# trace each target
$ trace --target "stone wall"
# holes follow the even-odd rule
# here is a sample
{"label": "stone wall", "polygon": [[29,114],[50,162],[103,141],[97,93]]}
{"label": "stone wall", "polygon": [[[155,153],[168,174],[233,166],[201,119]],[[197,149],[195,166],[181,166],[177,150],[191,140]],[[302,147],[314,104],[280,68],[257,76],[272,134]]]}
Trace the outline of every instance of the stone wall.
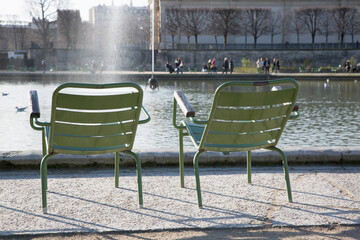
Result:
{"label": "stone wall", "polygon": [[[233,58],[235,67],[241,66],[241,60],[244,58],[248,59],[255,63],[259,57],[280,58],[283,67],[289,67],[306,66],[311,65],[311,67],[328,66],[334,66],[343,65],[347,59],[354,57],[358,63],[360,60],[360,49],[350,49],[346,50],[303,50],[299,51],[291,50],[267,50],[258,51],[254,50],[235,50],[189,51],[165,50],[155,51],[155,70],[160,71],[164,70],[166,61],[170,61],[174,65],[174,59],[180,57],[184,60],[186,70],[188,67],[200,69],[203,62],[207,62],[211,58],[216,57],[218,66],[221,66],[224,57]],[[74,50],[59,49],[55,50],[49,50],[47,59],[48,67],[56,66],[58,70],[70,70],[75,66],[80,68],[90,64],[93,59],[99,65],[103,60],[108,70],[142,70],[151,71],[151,51],[147,50],[133,50],[123,51],[117,54],[110,54],[93,50]],[[30,58],[35,60],[35,65],[37,69],[41,69],[41,61],[43,58],[43,49],[30,49]]]}
{"label": "stone wall", "polygon": [[41,69],[41,62],[45,57],[48,68],[54,67],[57,70],[86,70],[86,67],[91,65],[91,62],[94,60],[98,68],[103,61],[106,69],[107,70],[128,70],[151,69],[151,52],[148,50],[119,50],[118,53],[101,51],[96,49],[79,49],[75,50],[61,49],[30,49],[30,58],[35,60],[35,66],[37,69]]}
{"label": "stone wall", "polygon": [[280,58],[283,67],[307,66],[309,63],[313,67],[337,66],[340,64],[344,64],[346,60],[354,57],[359,63],[360,59],[360,49],[350,49],[348,50],[300,50],[302,51],[294,50],[275,50],[277,51],[271,50],[268,51],[264,50],[259,51],[253,50],[225,51],[221,50],[215,51],[183,51],[167,50],[159,52],[157,62],[157,67],[161,61],[164,65],[167,60],[173,64],[175,58],[182,57],[186,67],[196,68],[200,69],[203,62],[207,62],[211,58],[216,57],[218,66],[222,64],[224,57],[233,58],[234,64],[236,67],[241,65],[241,59],[245,58],[249,59],[255,63],[259,57],[268,57],[269,59]]}

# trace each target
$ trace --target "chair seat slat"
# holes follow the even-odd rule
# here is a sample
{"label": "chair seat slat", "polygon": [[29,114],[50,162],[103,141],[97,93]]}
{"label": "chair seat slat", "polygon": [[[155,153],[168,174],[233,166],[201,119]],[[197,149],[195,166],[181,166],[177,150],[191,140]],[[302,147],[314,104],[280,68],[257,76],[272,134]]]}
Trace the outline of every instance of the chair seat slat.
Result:
{"label": "chair seat slat", "polygon": [[274,107],[263,109],[237,109],[217,108],[216,110],[213,119],[224,120],[235,120],[240,121],[257,120],[261,120],[273,118],[280,116],[284,116],[290,109],[290,105],[283,105],[281,106]]}
{"label": "chair seat slat", "polygon": [[138,109],[131,109],[123,111],[105,112],[84,112],[72,111],[60,110],[56,110],[55,115],[55,119],[53,120],[59,122],[78,123],[109,123],[125,121],[134,119]]}
{"label": "chair seat slat", "polygon": [[127,145],[131,145],[132,135],[133,134],[126,134],[122,135],[109,136],[101,137],[80,137],[70,136],[58,135],[54,136],[53,144],[57,146],[61,146],[71,148],[71,147],[78,148],[95,148],[108,147],[129,144]]}
{"label": "chair seat slat", "polygon": [[205,144],[225,144],[229,145],[250,144],[255,144],[255,143],[271,141],[277,138],[278,135],[280,131],[278,130],[273,130],[275,131],[263,132],[248,134],[229,134],[217,133],[209,132],[207,136]]}
{"label": "chair seat slat", "polygon": [[134,93],[123,94],[117,95],[105,95],[107,96],[99,95],[101,96],[93,95],[78,95],[63,93],[58,93],[57,95],[56,106],[59,108],[78,109],[93,110],[116,109],[129,107],[133,107],[138,105],[138,101],[139,93],[134,92]]}
{"label": "chair seat slat", "polygon": [[240,133],[255,132],[264,131],[281,127],[283,123],[286,119],[284,118],[277,118],[273,119],[270,119],[266,121],[250,122],[229,122],[211,121],[210,126],[211,124],[211,131],[217,132],[234,133]]}
{"label": "chair seat slat", "polygon": [[94,136],[103,136],[121,134],[119,133],[134,132],[137,125],[133,122],[128,122],[126,123],[111,124],[101,125],[76,125],[60,123],[55,123],[56,134],[69,135],[73,135]]}
{"label": "chair seat slat", "polygon": [[287,102],[292,102],[296,92],[295,88],[286,89],[277,91],[255,92],[223,92],[218,96],[217,103],[218,106],[230,106],[237,107],[244,106],[242,107],[251,106],[264,106],[264,104],[271,105],[277,104],[281,104]]}

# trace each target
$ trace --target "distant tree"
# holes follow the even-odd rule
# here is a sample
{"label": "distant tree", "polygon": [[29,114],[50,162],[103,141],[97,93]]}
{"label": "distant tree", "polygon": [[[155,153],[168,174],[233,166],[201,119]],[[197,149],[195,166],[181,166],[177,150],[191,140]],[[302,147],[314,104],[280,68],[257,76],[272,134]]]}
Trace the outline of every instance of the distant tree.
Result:
{"label": "distant tree", "polygon": [[58,16],[57,21],[59,32],[62,38],[66,41],[67,49],[75,49],[79,36],[79,34],[81,26],[81,19],[79,10],[58,10],[57,12]]}
{"label": "distant tree", "polygon": [[214,11],[210,11],[209,16],[209,22],[208,27],[206,31],[207,32],[211,35],[215,36],[214,37],[216,48],[218,47],[218,36],[222,36],[223,34],[223,30],[222,26],[215,21],[212,21],[212,20],[214,17]]}
{"label": "distant tree", "polygon": [[253,37],[254,44],[254,48],[256,48],[257,40],[259,37],[267,33],[268,33],[271,10],[267,9],[259,8],[253,8],[251,9],[245,9],[243,15],[242,22],[245,26],[246,31]]}
{"label": "distant tree", "polygon": [[10,15],[8,18],[8,24],[11,26],[12,30],[13,44],[14,50],[25,49],[25,38],[27,31],[28,26],[27,23],[19,20],[17,15]]}
{"label": "distant tree", "polygon": [[347,32],[349,32],[351,36],[352,42],[353,44],[354,42],[354,35],[360,33],[360,15],[358,10],[354,8],[353,8],[350,13],[350,18],[349,25],[347,29]]}
{"label": "distant tree", "polygon": [[180,33],[179,32],[181,20],[181,10],[178,8],[170,8],[166,9],[166,29],[172,39],[172,48],[176,47],[175,46],[175,36]]}
{"label": "distant tree", "polygon": [[279,20],[280,22],[278,26],[281,36],[281,40],[283,45],[285,42],[285,37],[291,30],[291,15],[290,13],[286,11],[282,12],[278,11]]}
{"label": "distant tree", "polygon": [[295,10],[295,16],[298,20],[304,27],[304,29],[310,33],[312,40],[312,44],[316,43],[315,42],[315,37],[317,32],[319,32],[319,20],[322,16],[324,13],[324,8],[301,8]]}
{"label": "distant tree", "polygon": [[272,11],[270,15],[269,21],[269,25],[268,32],[270,34],[271,40],[271,44],[273,44],[273,41],[274,37],[282,32],[280,27],[281,25],[282,17],[280,13]]}
{"label": "distant tree", "polygon": [[26,38],[28,30],[28,26],[24,23],[21,23],[17,28],[17,35],[19,42],[20,46],[19,44],[20,49],[25,49],[26,47]]}
{"label": "distant tree", "polygon": [[324,12],[319,21],[320,30],[320,34],[324,35],[326,39],[326,44],[328,44],[328,38],[330,34],[334,31],[334,24],[332,16],[332,11],[329,9],[325,9]]}
{"label": "distant tree", "polygon": [[190,42],[190,37],[194,35],[195,41],[195,46],[197,50],[198,40],[198,36],[206,29],[208,20],[209,12],[208,10],[202,9],[185,9],[182,16],[183,16],[184,29],[183,30],[188,39],[188,45]]}
{"label": "distant tree", "polygon": [[297,43],[300,44],[300,35],[303,31],[304,27],[303,28],[302,22],[299,16],[299,14],[296,14],[295,10],[292,15],[293,17],[293,21],[292,30],[296,33],[297,37]]}
{"label": "distant tree", "polygon": [[[228,35],[233,34],[239,33],[241,29],[240,30],[239,18],[241,15],[241,10],[228,8],[226,9],[215,9],[211,11],[211,19],[210,17],[211,28],[213,28],[213,32],[221,34],[224,38],[223,48],[226,49]],[[217,38],[216,41],[217,43]]]}
{"label": "distant tree", "polygon": [[352,12],[352,8],[348,7],[337,7],[332,10],[334,22],[335,22],[336,29],[339,35],[341,44],[344,43],[344,39],[346,32],[351,20]]}
{"label": "distant tree", "polygon": [[48,47],[49,49],[50,37],[50,24],[56,19],[56,15],[57,9],[61,8],[62,5],[64,1],[62,0],[27,0],[30,10],[30,14],[32,18],[33,21],[37,27],[42,39],[43,48],[47,49]]}
{"label": "distant tree", "polygon": [[18,47],[17,44],[18,46],[17,42],[18,44],[17,37],[18,39],[17,34],[17,28],[19,24],[18,17],[17,15],[11,15],[8,20],[8,21],[10,24],[12,28],[13,38],[14,46],[14,50],[18,50]]}

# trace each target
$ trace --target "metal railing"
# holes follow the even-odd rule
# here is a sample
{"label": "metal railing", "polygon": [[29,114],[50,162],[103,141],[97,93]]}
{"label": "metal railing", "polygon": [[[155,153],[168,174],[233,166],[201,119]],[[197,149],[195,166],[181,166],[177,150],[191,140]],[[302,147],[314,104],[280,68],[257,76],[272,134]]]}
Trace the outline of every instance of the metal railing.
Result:
{"label": "metal railing", "polygon": [[255,46],[251,43],[247,44],[227,44],[225,48],[223,44],[200,44],[196,45],[192,43],[191,44],[181,43],[182,44],[175,43],[174,46],[171,43],[166,45],[163,44],[159,46],[163,49],[174,50],[315,50],[348,49],[360,49],[360,42],[354,43],[318,43],[310,44],[312,43],[300,44],[293,43],[277,44],[264,44],[260,43]]}

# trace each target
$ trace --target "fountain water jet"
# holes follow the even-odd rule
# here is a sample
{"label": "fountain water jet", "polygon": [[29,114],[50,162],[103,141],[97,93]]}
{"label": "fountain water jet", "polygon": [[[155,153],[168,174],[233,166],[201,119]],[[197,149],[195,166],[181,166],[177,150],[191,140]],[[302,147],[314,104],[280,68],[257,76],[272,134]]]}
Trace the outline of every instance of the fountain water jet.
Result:
{"label": "fountain water jet", "polygon": [[154,76],[154,46],[155,46],[154,42],[155,38],[154,40],[155,23],[154,25],[155,17],[155,0],[152,0],[152,75],[150,79],[148,80],[148,84],[151,89],[154,90],[155,90],[157,87],[159,91],[159,88],[158,81]]}

